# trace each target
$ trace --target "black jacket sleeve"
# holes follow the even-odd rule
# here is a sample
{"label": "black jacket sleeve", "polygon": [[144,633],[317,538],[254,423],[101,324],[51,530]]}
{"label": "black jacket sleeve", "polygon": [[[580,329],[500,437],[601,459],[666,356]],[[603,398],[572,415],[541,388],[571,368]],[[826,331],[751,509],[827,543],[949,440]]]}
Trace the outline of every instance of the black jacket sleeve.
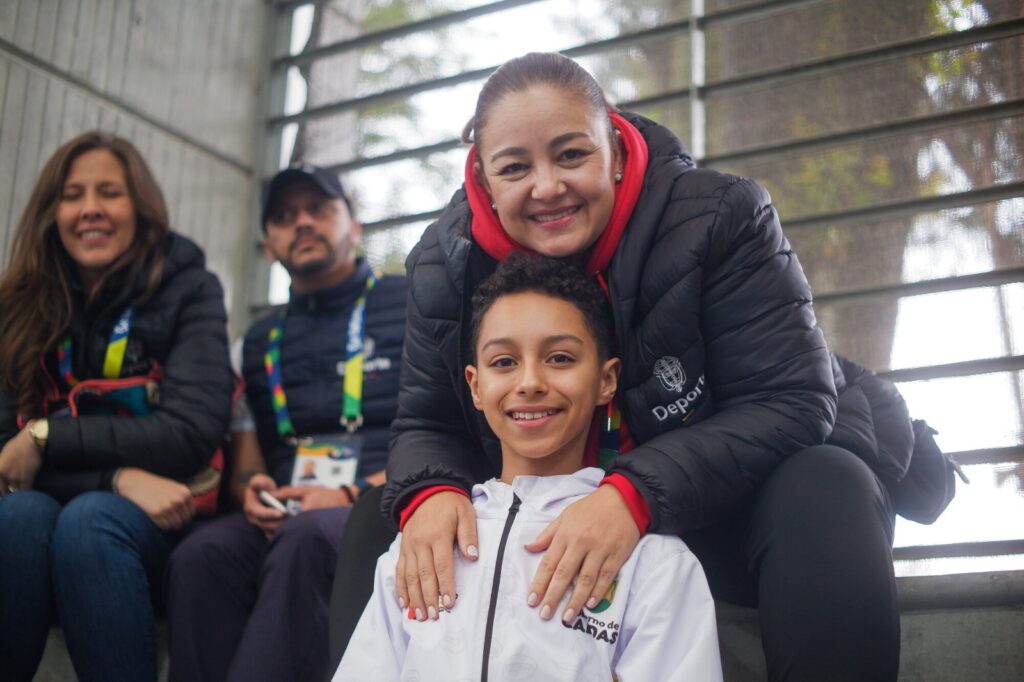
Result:
{"label": "black jacket sleeve", "polygon": [[915,443],[914,433],[906,403],[894,384],[848,359],[833,354],[832,361],[839,397],[836,424],[827,442],[847,449],[863,460],[888,487],[903,479],[909,466]]}
{"label": "black jacket sleeve", "polygon": [[833,427],[836,409],[836,395],[827,348],[813,314],[810,289],[799,262],[787,242],[767,192],[751,180],[737,180],[723,193],[702,263],[703,277],[699,316],[705,348],[705,374],[714,405],[713,413],[702,421],[654,436],[626,456],[617,458],[612,468],[631,480],[648,503],[652,518],[649,531],[674,534],[715,523],[747,501],[781,459],[806,447],[822,443]]}
{"label": "black jacket sleeve", "polygon": [[64,505],[77,495],[94,490],[110,490],[113,476],[117,469],[84,469],[80,470],[42,468],[33,485],[35,489],[49,495]]}
{"label": "black jacket sleeve", "polygon": [[469,491],[479,479],[482,455],[480,447],[469,431],[450,369],[445,363],[444,347],[457,346],[460,331],[459,306],[451,303],[459,294],[454,290],[441,296],[435,287],[451,283],[438,249],[425,249],[422,241],[406,260],[410,282],[397,414],[392,426],[393,434],[389,448],[388,481],[382,501],[382,511],[394,521],[409,498],[424,488],[433,485],[454,485]]}
{"label": "black jacket sleeve", "polygon": [[141,468],[158,475],[184,481],[206,466],[225,433],[230,410],[233,379],[228,358],[226,320],[222,288],[214,275],[198,267],[176,273],[172,287],[182,287],[174,295],[181,296],[176,318],[168,321],[168,329],[173,339],[164,362],[160,405],[151,415],[133,417],[83,416],[78,419],[51,419],[49,439],[44,454],[44,464],[54,468],[81,469],[106,469],[129,466]]}

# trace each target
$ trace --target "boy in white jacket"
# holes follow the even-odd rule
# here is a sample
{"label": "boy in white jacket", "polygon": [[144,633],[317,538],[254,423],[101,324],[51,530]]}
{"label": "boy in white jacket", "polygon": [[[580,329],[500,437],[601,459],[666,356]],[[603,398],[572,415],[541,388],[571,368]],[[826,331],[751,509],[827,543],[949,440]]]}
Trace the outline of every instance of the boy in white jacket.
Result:
{"label": "boy in white jacket", "polygon": [[457,606],[449,610],[439,604],[436,621],[401,609],[395,596],[395,570],[402,535],[378,561],[375,590],[334,677],[335,682],[353,680],[527,680],[711,681],[722,680],[713,601],[701,566],[678,537],[655,535],[644,536],[602,600],[567,623],[559,619],[541,620],[521,596],[543,555],[523,549],[569,505],[594,491],[604,476],[599,468],[581,468],[596,407],[609,404],[615,392],[620,362],[610,355],[614,331],[602,292],[578,270],[549,259],[514,256],[504,261],[474,296],[472,334],[475,362],[465,369],[472,396],[502,445],[502,476],[472,488],[472,499],[477,518],[479,560],[466,561],[456,552]]}

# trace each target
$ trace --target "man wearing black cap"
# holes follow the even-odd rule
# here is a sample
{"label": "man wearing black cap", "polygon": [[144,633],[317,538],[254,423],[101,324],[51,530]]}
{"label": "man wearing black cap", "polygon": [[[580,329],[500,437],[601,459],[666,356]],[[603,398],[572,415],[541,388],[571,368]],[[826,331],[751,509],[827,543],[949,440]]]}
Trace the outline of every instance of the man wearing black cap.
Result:
{"label": "man wearing black cap", "polygon": [[[245,336],[240,367],[246,383],[245,401],[232,426],[232,497],[242,510],[199,527],[178,546],[169,563],[170,680],[320,681],[328,668],[328,605],[340,538],[352,504],[366,488],[383,482],[389,427],[395,413],[405,316],[406,278],[374,275],[366,261],[356,256],[362,232],[336,174],[305,163],[279,172],[265,188],[262,214],[263,250],[270,261],[282,263],[292,277],[290,303],[255,323]],[[301,475],[315,467],[318,481],[335,483],[310,486]],[[352,464],[355,458],[355,478],[339,473]]]}
{"label": "man wearing black cap", "polygon": [[302,293],[339,284],[351,276],[356,267],[355,248],[360,244],[361,226],[352,216],[350,204],[336,175],[316,166],[306,164],[280,171],[266,187],[262,217],[264,232],[263,249],[270,262],[280,262],[292,276],[292,292]]}

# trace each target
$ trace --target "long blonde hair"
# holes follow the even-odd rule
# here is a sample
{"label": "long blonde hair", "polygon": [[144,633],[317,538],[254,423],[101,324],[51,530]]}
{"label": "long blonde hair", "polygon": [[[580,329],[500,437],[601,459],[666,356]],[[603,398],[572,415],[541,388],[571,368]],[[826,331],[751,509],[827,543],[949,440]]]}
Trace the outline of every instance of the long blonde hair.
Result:
{"label": "long blonde hair", "polygon": [[92,150],[107,150],[119,160],[125,172],[128,192],[134,206],[136,221],[135,237],[128,250],[111,263],[100,278],[86,293],[86,305],[95,303],[112,275],[124,273],[124,281],[131,282],[148,269],[147,285],[139,300],[149,298],[159,283],[163,268],[162,243],[169,231],[169,218],[163,195],[153,175],[136,148],[127,140],[99,131],[91,131],[78,136],[61,146],[44,165],[16,229],[8,267],[0,279],[0,385],[14,401],[20,413],[26,416],[39,416],[44,386],[39,363],[40,358],[55,345],[68,328],[74,311],[73,284],[79,281],[75,265],[63,247],[56,228],[56,210],[72,163],[81,155]]}

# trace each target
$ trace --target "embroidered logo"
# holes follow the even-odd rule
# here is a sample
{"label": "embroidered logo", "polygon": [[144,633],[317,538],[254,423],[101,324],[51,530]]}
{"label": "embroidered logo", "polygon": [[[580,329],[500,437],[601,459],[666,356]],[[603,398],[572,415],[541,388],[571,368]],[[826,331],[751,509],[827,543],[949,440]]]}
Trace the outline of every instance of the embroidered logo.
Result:
{"label": "embroidered logo", "polygon": [[654,406],[651,411],[660,423],[673,415],[679,415],[684,423],[688,421],[703,400],[705,384],[705,378],[702,374],[698,379],[693,389],[688,392],[683,396],[668,404]]}
{"label": "embroidered logo", "polygon": [[606,622],[593,616],[589,616],[581,612],[572,624],[560,622],[567,629],[581,632],[591,637],[598,642],[604,642],[610,645],[614,645],[619,637],[620,631],[620,623],[610,620]]}
{"label": "embroidered logo", "polygon": [[665,356],[656,361],[653,369],[654,373],[666,390],[677,392],[682,392],[686,382],[686,375],[678,358],[671,356]]}
{"label": "embroidered logo", "polygon": [[610,607],[614,598],[617,586],[617,578],[611,584],[603,597],[595,607],[587,610],[594,614],[602,613]]}
{"label": "embroidered logo", "polygon": [[[620,624],[612,620],[604,621],[593,616],[607,610],[611,607],[617,588],[617,578],[611,584],[598,604],[593,608],[584,608],[572,624],[563,623],[563,627],[585,633],[597,641],[614,645],[619,636]],[[590,615],[583,613],[585,609]]]}

